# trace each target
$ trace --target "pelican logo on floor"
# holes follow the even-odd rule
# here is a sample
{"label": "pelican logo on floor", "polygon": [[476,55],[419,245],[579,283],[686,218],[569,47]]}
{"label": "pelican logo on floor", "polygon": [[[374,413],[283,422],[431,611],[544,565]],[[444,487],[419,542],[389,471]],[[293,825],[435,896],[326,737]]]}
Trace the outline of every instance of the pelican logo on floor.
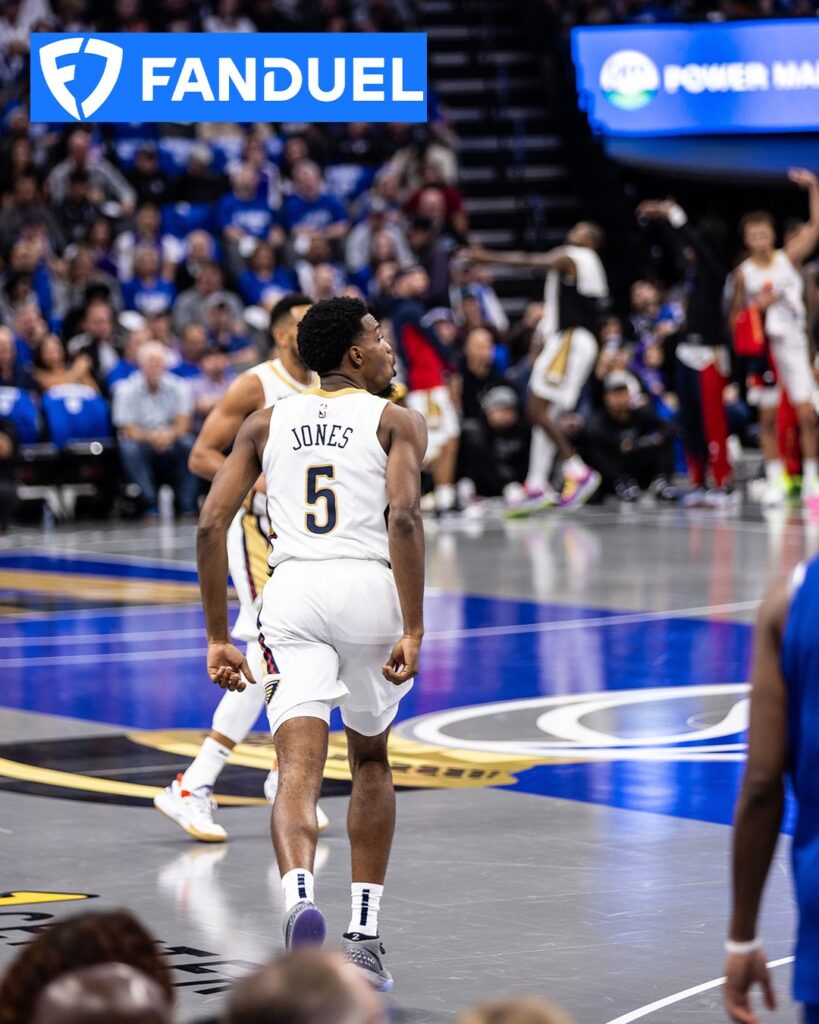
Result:
{"label": "pelican logo on floor", "polygon": [[325,33],[265,34],[130,33],[101,36],[70,36],[34,32],[31,37],[31,119],[38,122],[100,121],[110,123],[153,122],[357,121],[376,122],[425,122],[427,117],[426,36],[421,33]]}

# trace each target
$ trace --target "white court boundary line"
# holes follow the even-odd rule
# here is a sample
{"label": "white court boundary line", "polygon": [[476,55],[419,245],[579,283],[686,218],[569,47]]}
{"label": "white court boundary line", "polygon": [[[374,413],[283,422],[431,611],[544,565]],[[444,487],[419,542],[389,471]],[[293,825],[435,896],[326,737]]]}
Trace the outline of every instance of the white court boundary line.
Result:
{"label": "white court boundary line", "polygon": [[[705,606],[644,613],[637,612],[614,615],[498,626],[478,627],[430,632],[425,635],[425,642],[488,637],[578,630],[589,627],[616,626],[687,617],[706,618],[712,615],[757,609],[760,602],[756,600],[722,605]],[[135,633],[118,633],[74,635],[65,633],[55,636],[10,637],[0,638],[0,647],[52,646],[64,643],[72,644],[126,641],[143,642],[153,639],[193,639],[202,635],[204,630],[198,629],[142,631]],[[167,614],[169,608],[198,608],[198,605],[152,607],[151,611]],[[21,660],[21,664],[54,664],[55,659],[35,659]],[[178,651],[156,651],[157,656],[190,655],[190,650]],[[14,619],[0,618],[0,627]],[[13,667],[10,661],[2,661],[6,667]],[[71,662],[69,657],[57,661]],[[125,654],[120,657],[127,661],[129,656]]]}
{"label": "white court boundary line", "polygon": [[[661,1009],[720,986],[726,981],[725,977],[721,977],[684,990],[651,1003],[606,1022],[606,1024],[630,1024],[634,1021],[641,1019],[650,1015]],[[775,968],[793,962],[794,957],[791,956],[768,962],[768,968]]]}

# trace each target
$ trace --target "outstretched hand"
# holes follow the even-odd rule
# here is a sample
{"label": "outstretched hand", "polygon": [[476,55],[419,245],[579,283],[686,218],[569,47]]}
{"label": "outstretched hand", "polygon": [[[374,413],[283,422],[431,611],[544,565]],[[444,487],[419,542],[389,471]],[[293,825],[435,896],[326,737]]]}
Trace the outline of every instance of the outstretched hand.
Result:
{"label": "outstretched hand", "polygon": [[207,671],[212,682],[224,689],[241,692],[245,690],[246,684],[245,680],[253,685],[257,682],[253,676],[245,656],[231,643],[220,643],[212,642],[208,644],[207,665]]}
{"label": "outstretched hand", "polygon": [[807,169],[801,168],[791,168],[788,173],[788,179],[801,188],[806,189],[816,186],[819,182],[815,173]]}
{"label": "outstretched hand", "polygon": [[382,666],[382,673],[387,680],[395,685],[400,685],[409,681],[418,673],[421,638],[413,636],[405,635],[397,642],[393,648],[388,662]]}

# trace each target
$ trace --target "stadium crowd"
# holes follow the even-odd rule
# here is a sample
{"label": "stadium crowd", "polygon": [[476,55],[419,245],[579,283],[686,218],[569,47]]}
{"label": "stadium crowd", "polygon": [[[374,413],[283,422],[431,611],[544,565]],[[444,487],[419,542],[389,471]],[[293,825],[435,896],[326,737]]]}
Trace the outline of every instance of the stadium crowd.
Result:
{"label": "stadium crowd", "polygon": [[[793,372],[807,379],[781,404],[762,350],[729,357],[731,337],[749,330],[747,311],[757,309],[770,325],[784,297],[754,294],[737,306],[731,260],[741,247],[720,242],[709,224],[692,224],[673,201],[643,203],[634,213],[667,251],[673,269],[667,280],[634,280],[628,308],[612,308],[605,269],[606,241],[594,224],[578,223],[552,253],[495,253],[472,243],[468,206],[458,186],[458,141],[434,99],[427,125],[118,125],[72,128],[30,123],[25,97],[28,32],[34,28],[258,29],[284,26],[369,29],[412,25],[413,7],[407,0],[337,0],[302,6],[279,0],[221,0],[206,9],[186,0],[157,5],[118,0],[112,12],[88,0],[5,0],[0,18],[0,530],[11,518],[17,478],[32,479],[33,451],[44,443],[57,447],[56,466],[76,444],[108,444],[118,459],[122,513],[157,516],[160,484],[172,485],[178,515],[195,517],[204,486],[187,468],[195,433],[237,373],[268,356],[277,303],[295,291],[311,302],[339,295],[360,296],[383,324],[399,355],[402,382],[399,399],[423,411],[430,426],[428,509],[481,515],[488,498],[516,516],[601,499],[676,501],[680,496],[673,477],[688,474],[687,505],[723,505],[733,501],[732,466],[743,446],[762,445],[767,467],[766,502],[784,501],[782,454],[795,488],[804,470],[803,497],[816,497],[816,430],[808,352]],[[492,285],[492,266],[499,262],[545,273],[544,301],[531,303],[511,324]],[[793,265],[800,271],[819,238],[819,194],[813,175],[797,171],[792,179],[809,197],[809,217],[795,243]],[[742,227],[742,244],[773,260],[775,221],[762,213]]]}

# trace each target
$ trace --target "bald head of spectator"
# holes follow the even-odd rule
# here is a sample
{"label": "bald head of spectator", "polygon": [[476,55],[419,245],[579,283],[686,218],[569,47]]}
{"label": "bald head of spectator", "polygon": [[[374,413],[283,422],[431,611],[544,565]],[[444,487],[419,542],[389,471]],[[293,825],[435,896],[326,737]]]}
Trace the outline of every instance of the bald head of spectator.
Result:
{"label": "bald head of spectator", "polygon": [[61,975],[44,988],[35,1004],[30,1024],[171,1024],[171,1010],[161,987],[146,975],[132,967],[118,963],[106,963],[84,968]]}
{"label": "bald head of spectator", "polygon": [[419,217],[423,217],[431,221],[433,226],[440,226],[446,221],[446,199],[443,191],[437,185],[423,188],[420,194],[417,206],[417,213]]}
{"label": "bald head of spectator", "polygon": [[380,998],[356,970],[336,955],[318,950],[301,950],[287,954],[236,986],[229,1001],[225,1024],[386,1024],[386,1014]]}
{"label": "bald head of spectator", "polygon": [[571,1024],[570,1020],[564,1013],[548,1002],[537,997],[521,996],[489,1000],[475,1005],[467,1010],[458,1017],[456,1024]]}
{"label": "bald head of spectator", "polygon": [[150,390],[156,390],[166,370],[166,354],[165,347],[159,342],[153,340],[144,343],[139,349],[138,358],[139,368]]}

